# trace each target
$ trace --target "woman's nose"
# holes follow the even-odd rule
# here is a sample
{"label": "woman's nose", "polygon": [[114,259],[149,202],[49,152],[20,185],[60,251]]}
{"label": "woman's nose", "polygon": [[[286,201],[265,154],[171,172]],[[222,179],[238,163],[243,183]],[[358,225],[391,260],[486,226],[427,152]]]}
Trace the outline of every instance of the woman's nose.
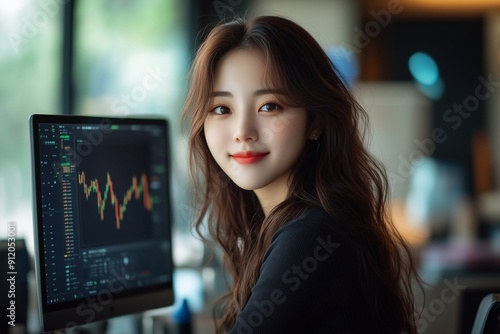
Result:
{"label": "woman's nose", "polygon": [[246,111],[241,113],[237,113],[236,120],[235,128],[234,129],[233,140],[238,142],[255,141],[258,139],[258,134],[257,123],[255,117],[251,111]]}

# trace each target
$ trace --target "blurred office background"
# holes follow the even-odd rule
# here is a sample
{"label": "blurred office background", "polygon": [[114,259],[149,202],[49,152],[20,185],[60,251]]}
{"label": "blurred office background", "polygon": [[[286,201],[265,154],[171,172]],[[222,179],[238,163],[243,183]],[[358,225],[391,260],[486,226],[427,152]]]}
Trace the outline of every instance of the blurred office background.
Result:
{"label": "blurred office background", "polygon": [[[489,292],[500,291],[500,0],[216,0],[148,0],[20,0],[0,2],[0,239],[7,236],[7,222],[16,222],[18,238],[25,239],[28,253],[33,253],[31,176],[28,123],[29,115],[36,113],[90,114],[116,116],[152,114],[168,118],[172,123],[174,226],[175,259],[178,266],[176,293],[187,298],[195,314],[197,333],[212,333],[209,316],[212,298],[224,289],[217,261],[211,255],[217,250],[207,249],[192,233],[186,169],[186,139],[179,126],[181,110],[186,91],[186,76],[194,51],[202,39],[204,28],[235,14],[278,14],[292,18],[314,35],[340,69],[349,85],[371,117],[370,148],[386,165],[392,185],[392,212],[397,226],[414,247],[426,288],[426,300],[418,296],[418,305],[426,311],[418,326],[421,333],[469,333],[480,298]],[[443,290],[455,283],[455,298],[443,298]],[[26,326],[30,332],[37,332],[36,320]],[[143,85],[146,77],[154,77],[155,85]],[[29,309],[35,308],[31,297]]]}

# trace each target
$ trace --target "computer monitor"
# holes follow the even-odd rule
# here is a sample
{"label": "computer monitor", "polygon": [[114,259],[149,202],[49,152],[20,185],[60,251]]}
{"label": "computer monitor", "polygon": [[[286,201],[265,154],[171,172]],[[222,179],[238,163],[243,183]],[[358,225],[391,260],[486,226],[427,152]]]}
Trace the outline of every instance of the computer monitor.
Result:
{"label": "computer monitor", "polygon": [[30,119],[34,192],[35,265],[36,270],[38,298],[43,331],[49,331],[76,326],[121,315],[173,305],[173,267],[171,237],[169,142],[168,122],[163,119],[98,117],[54,115],[32,115]]}

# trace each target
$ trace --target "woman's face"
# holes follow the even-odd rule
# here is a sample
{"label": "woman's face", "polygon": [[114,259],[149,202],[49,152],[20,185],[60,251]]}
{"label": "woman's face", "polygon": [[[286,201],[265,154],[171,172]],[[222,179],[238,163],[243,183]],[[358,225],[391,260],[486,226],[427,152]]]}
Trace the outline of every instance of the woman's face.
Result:
{"label": "woman's face", "polygon": [[307,129],[307,114],[305,109],[289,107],[280,102],[277,97],[283,93],[281,87],[267,87],[264,75],[264,59],[260,52],[250,50],[235,50],[223,56],[216,69],[212,104],[204,124],[204,130],[208,146],[213,157],[224,172],[241,188],[255,191],[260,198],[259,193],[269,192],[269,194],[286,193],[288,189],[287,178],[303,150],[309,135]]}

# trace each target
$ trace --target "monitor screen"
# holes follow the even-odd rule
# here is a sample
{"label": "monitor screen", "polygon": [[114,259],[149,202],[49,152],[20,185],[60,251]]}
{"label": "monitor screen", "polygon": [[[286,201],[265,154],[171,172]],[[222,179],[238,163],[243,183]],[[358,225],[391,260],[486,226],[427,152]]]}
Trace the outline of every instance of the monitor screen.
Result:
{"label": "monitor screen", "polygon": [[170,178],[168,128],[166,120],[52,115],[33,115],[30,120],[32,145],[32,157],[34,188],[34,219],[37,284],[43,331],[49,331],[76,326],[112,317],[171,305],[173,301],[172,281],[173,269],[171,235]]}

